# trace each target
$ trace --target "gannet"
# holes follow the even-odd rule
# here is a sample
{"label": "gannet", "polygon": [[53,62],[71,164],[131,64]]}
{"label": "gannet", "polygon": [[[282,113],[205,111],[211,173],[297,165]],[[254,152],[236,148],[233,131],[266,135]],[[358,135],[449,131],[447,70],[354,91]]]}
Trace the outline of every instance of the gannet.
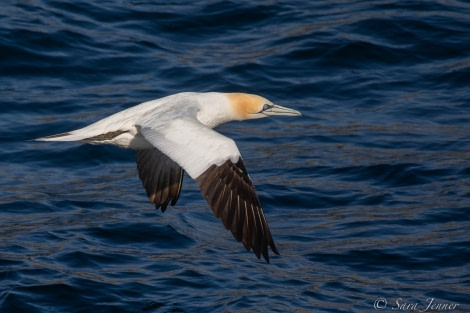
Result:
{"label": "gannet", "polygon": [[136,160],[139,177],[150,201],[156,208],[165,211],[169,203],[174,207],[180,195],[184,170],[196,181],[204,197],[211,208],[215,217],[221,219],[226,229],[230,230],[237,241],[242,242],[247,251],[251,249],[259,260],[261,255],[269,264],[268,245],[274,253],[279,254],[273,239],[254,187],[245,167],[238,149],[234,141],[213,130],[216,126],[230,121],[255,119],[278,115],[291,116],[301,116],[300,112],[274,104],[261,96],[242,93],[224,93],[212,92],[206,93],[184,92],[142,103],[119,112],[80,129],[35,139],[39,141],[76,141],[93,144],[109,144],[136,150]]}

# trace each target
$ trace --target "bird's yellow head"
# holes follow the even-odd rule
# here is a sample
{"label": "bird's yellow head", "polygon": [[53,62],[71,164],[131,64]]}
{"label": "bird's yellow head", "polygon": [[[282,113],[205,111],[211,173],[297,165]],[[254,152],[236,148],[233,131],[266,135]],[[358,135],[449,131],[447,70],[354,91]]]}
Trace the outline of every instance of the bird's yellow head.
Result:
{"label": "bird's yellow head", "polygon": [[241,120],[261,118],[269,116],[279,115],[290,116],[299,116],[302,114],[295,110],[273,104],[272,102],[260,96],[251,94],[239,93],[228,93],[227,96],[229,100],[233,113],[237,120]]}

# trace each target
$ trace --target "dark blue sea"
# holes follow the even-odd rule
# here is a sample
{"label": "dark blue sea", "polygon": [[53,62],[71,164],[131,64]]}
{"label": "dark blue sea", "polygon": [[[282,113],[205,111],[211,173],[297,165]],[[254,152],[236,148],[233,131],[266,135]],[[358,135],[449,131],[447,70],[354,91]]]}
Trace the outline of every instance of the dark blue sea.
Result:
{"label": "dark blue sea", "polygon": [[[0,313],[105,312],[153,313],[162,312],[470,312],[470,2],[458,0],[400,1],[325,1],[159,1],[143,0],[93,1],[5,0],[0,11]],[[185,91],[213,91],[254,93],[303,113],[303,117],[277,117],[224,124],[217,130],[236,141],[254,183],[280,253],[267,264],[237,242],[212,213],[194,181],[186,175],[179,202],[162,214],[150,204],[136,172],[135,151],[76,143],[37,142],[32,139],[82,127],[138,103]]]}

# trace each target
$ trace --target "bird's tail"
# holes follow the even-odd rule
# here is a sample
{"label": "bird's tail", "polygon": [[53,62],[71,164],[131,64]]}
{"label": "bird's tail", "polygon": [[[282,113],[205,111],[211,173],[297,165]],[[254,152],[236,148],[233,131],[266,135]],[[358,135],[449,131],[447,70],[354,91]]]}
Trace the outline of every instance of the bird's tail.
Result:
{"label": "bird's tail", "polygon": [[85,139],[84,137],[73,133],[74,132],[64,132],[66,133],[61,133],[53,135],[42,137],[33,140],[40,141],[79,141]]}

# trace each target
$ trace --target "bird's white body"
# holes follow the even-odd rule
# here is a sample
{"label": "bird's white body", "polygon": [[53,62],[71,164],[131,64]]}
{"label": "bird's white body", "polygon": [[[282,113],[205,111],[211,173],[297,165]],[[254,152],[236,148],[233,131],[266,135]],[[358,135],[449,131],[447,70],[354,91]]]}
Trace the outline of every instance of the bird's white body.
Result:
{"label": "bird's white body", "polygon": [[[285,115],[292,116],[301,115],[297,111],[275,105],[266,99],[259,96],[240,93],[202,93],[184,92],[140,104],[112,115],[83,128],[65,133],[39,138],[40,141],[82,141],[94,144],[112,144],[120,147],[138,150],[138,162],[139,174],[153,204],[164,209],[172,197],[175,203],[180,189],[170,189],[178,183],[181,188],[182,168],[199,183],[202,191],[217,217],[221,217],[226,227],[231,229],[237,239],[242,241],[247,249],[252,248],[259,258],[261,252],[268,261],[267,250],[268,244],[277,253],[268,227],[251,182],[242,163],[240,153],[234,141],[211,129],[228,121],[260,118],[272,115]],[[222,202],[212,190],[217,190],[227,203]]]}
{"label": "bird's white body", "polygon": [[137,127],[142,124],[144,119],[146,118],[156,124],[163,124],[176,118],[185,116],[190,117],[196,117],[198,121],[206,127],[213,128],[232,119],[234,114],[231,109],[231,105],[227,97],[219,93],[206,93],[184,92],[158,99],[145,102],[135,106],[116,113],[83,128],[68,132],[68,136],[53,139],[55,140],[45,138],[44,140],[59,141],[77,141],[103,134],[114,132],[118,130],[128,130],[128,133],[123,134],[109,140],[105,143],[113,144],[124,148],[128,148],[137,150],[153,147],[145,139],[138,136],[139,132]]}

